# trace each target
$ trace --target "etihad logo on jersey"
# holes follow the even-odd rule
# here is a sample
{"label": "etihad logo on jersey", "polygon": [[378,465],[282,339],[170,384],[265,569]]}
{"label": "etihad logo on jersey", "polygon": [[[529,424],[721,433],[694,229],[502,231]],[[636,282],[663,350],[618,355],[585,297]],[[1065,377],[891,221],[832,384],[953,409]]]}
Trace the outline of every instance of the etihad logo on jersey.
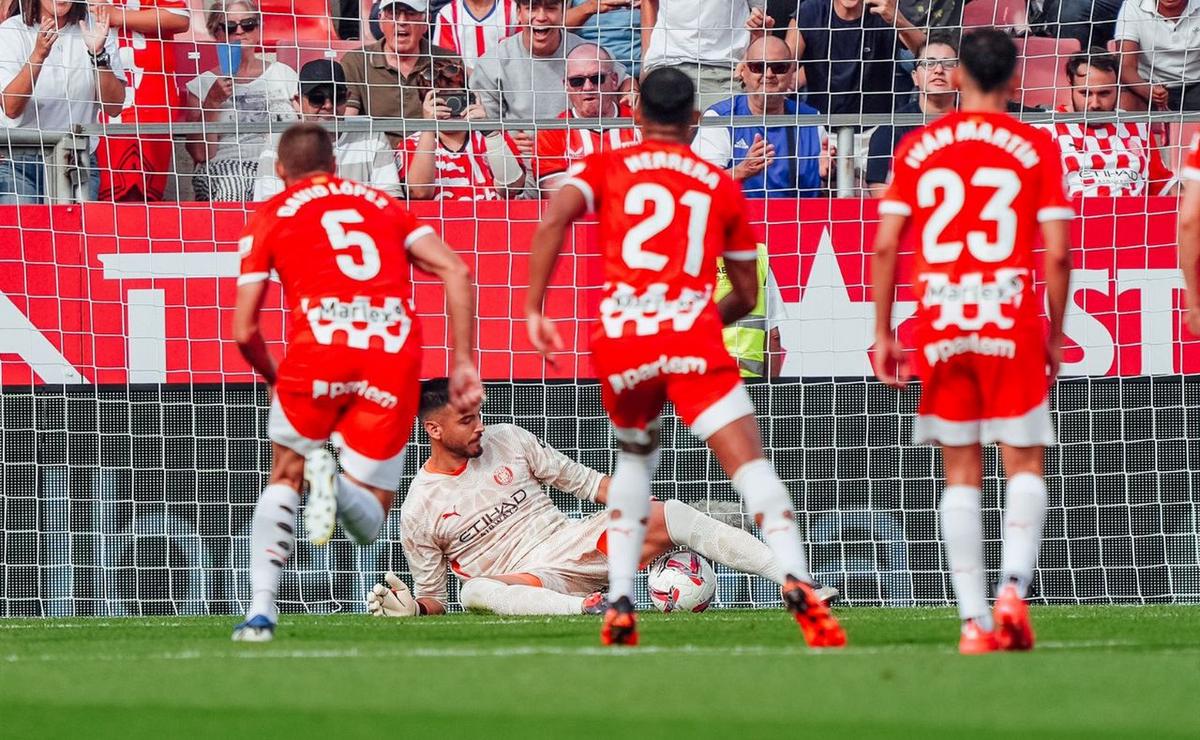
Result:
{"label": "etihad logo on jersey", "polygon": [[313,184],[292,193],[276,211],[276,217],[285,218],[294,216],[302,206],[310,202],[334,195],[345,195],[357,197],[381,210],[387,207],[389,200],[381,193],[360,183],[349,181],[334,181],[322,182],[318,181]]}
{"label": "etihad logo on jersey", "polygon": [[308,320],[310,328],[317,342],[324,345],[333,345],[335,335],[340,332],[345,336],[345,345],[358,349],[370,349],[372,338],[379,338],[383,351],[397,354],[403,347],[411,328],[411,318],[403,300],[396,297],[384,298],[382,306],[373,305],[370,298],[359,296],[348,302],[329,297],[321,298],[315,303],[306,297],[301,299],[299,307]]}
{"label": "etihad logo on jersey", "polygon": [[334,399],[344,395],[356,395],[387,409],[395,408],[398,403],[398,399],[394,394],[380,389],[364,380],[338,382],[323,380],[314,380],[312,386],[312,398],[317,399],[325,397]]}
{"label": "etihad logo on jersey", "polygon": [[523,488],[511,494],[508,499],[497,505],[490,511],[483,514],[463,530],[459,535],[458,539],[463,545],[489,533],[517,512],[521,504],[527,500],[528,495]]}
{"label": "etihad logo on jersey", "polygon": [[1009,359],[1015,358],[1016,342],[1010,339],[987,337],[981,337],[977,332],[968,335],[947,339],[935,340],[924,345],[923,351],[930,367],[940,362],[945,362],[958,355],[968,354]]}
{"label": "etihad logo on jersey", "polygon": [[704,358],[692,356],[668,356],[664,354],[654,361],[617,373],[608,375],[608,381],[615,392],[619,393],[633,388],[639,384],[662,375],[697,374],[704,374],[707,370],[707,362]]}
{"label": "etihad logo on jersey", "polygon": [[972,141],[976,141],[992,145],[1014,156],[1024,168],[1030,169],[1039,164],[1040,159],[1035,148],[1027,139],[1003,126],[995,127],[990,122],[967,119],[959,122],[956,127],[934,125],[927,128],[909,149],[904,161],[906,166],[914,169],[938,151],[954,143]]}
{"label": "etihad logo on jersey", "polygon": [[636,336],[649,336],[657,334],[663,322],[670,322],[674,331],[680,332],[689,330],[703,311],[711,303],[712,285],[706,286],[704,292],[683,288],[677,298],[670,300],[664,299],[669,286],[664,283],[654,283],[648,286],[645,292],[639,295],[632,286],[618,282],[614,288],[611,283],[605,285],[605,291],[612,291],[600,303],[601,321],[607,337],[618,338],[624,335],[626,323],[634,322]]}
{"label": "etihad logo on jersey", "polygon": [[921,302],[923,307],[939,307],[939,315],[931,324],[936,331],[952,327],[970,331],[979,330],[990,324],[1002,329],[1011,328],[1015,322],[1013,318],[1003,314],[1002,307],[1010,306],[1019,308],[1028,285],[1028,271],[1023,268],[1001,268],[996,270],[994,281],[984,282],[982,272],[962,274],[958,282],[951,282],[949,276],[943,273],[926,273],[919,276],[919,280],[925,286]]}
{"label": "etihad logo on jersey", "polygon": [[628,170],[635,174],[643,171],[665,169],[675,171],[695,179],[711,190],[715,190],[721,182],[718,174],[706,163],[677,152],[653,151],[655,152],[641,152],[625,156],[623,160]]}

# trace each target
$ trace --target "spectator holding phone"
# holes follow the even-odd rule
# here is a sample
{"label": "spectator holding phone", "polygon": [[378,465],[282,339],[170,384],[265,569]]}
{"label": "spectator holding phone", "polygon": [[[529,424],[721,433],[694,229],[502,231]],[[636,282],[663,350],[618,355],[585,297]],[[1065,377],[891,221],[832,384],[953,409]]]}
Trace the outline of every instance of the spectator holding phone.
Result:
{"label": "spectator holding phone", "polygon": [[[106,3],[96,4],[91,19],[86,2],[67,0],[17,0],[12,15],[0,25],[0,127],[29,129],[49,133],[68,132],[78,125],[93,123],[101,110],[112,116],[120,112],[125,99],[124,73],[117,55],[117,36],[110,31],[112,6]],[[46,178],[42,148],[14,148],[0,159],[0,204],[39,203],[44,198]]]}
{"label": "spectator holding phone", "polygon": [[[187,84],[186,107],[193,121],[208,123],[262,124],[271,121],[289,121],[297,118],[291,103],[299,82],[295,70],[280,62],[265,60],[261,55],[261,18],[254,0],[216,0],[207,11],[206,28],[218,44],[218,66],[203,73]],[[196,164],[193,179],[195,198],[200,201],[247,201],[252,199],[259,157],[269,140],[269,134],[264,131],[192,135],[186,147]]]}
{"label": "spectator holding phone", "polygon": [[[423,200],[496,200],[519,193],[524,184],[524,178],[499,188],[490,163],[486,136],[480,131],[426,130],[407,137],[401,147],[400,175],[406,186],[409,198]],[[456,75],[443,74],[436,76],[423,99],[424,118],[428,120],[468,120],[486,117],[486,113],[465,88],[465,79],[461,72]],[[516,149],[510,140],[505,142],[512,153]]]}
{"label": "spectator holding phone", "polygon": [[[402,197],[402,188],[398,175],[395,154],[386,136],[382,133],[361,131],[338,131],[333,145],[338,177],[371,185],[395,197]],[[293,97],[293,106],[301,120],[325,123],[342,121],[347,114],[348,88],[343,67],[331,58],[308,61],[299,71],[299,93]],[[278,144],[282,134],[275,135],[260,157],[254,191],[254,201],[267,200],[285,189],[284,184],[277,174]]]}

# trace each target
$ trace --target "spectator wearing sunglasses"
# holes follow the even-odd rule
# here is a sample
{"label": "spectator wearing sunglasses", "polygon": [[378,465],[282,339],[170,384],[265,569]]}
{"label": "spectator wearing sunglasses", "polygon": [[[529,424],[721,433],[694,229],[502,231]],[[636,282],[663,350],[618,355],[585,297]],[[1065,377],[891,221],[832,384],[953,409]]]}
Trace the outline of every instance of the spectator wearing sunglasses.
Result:
{"label": "spectator wearing sunglasses", "polygon": [[[261,16],[254,0],[216,1],[208,8],[205,27],[220,45],[218,67],[204,72],[187,84],[186,108],[192,120],[207,123],[264,124],[270,121],[290,121],[297,117],[291,103],[298,85],[297,72],[285,64],[265,59],[261,54]],[[191,135],[186,147],[196,164],[192,180],[196,201],[246,201],[252,199],[259,157],[270,140],[267,132],[240,132],[235,133]]]}
{"label": "spectator wearing sunglasses", "polygon": [[[340,61],[346,73],[349,90],[348,108],[351,115],[364,115],[376,118],[400,118],[419,119],[423,117],[424,94],[431,86],[431,82],[440,76],[462,75],[463,61],[453,51],[433,44],[426,38],[429,28],[429,0],[381,0],[379,18],[382,37],[358,50],[349,51]],[[400,147],[405,136],[399,131],[388,131],[387,135],[393,147]]]}
{"label": "spectator wearing sunglasses", "polygon": [[[607,50],[591,43],[578,46],[568,55],[565,80],[568,108],[557,117],[606,120],[619,119],[632,120],[632,112],[618,88],[618,78],[612,56]],[[542,129],[537,134],[531,168],[544,198],[560,185],[571,162],[598,151],[620,148],[641,141],[640,129],[633,127],[625,128],[607,127],[602,129]]]}
{"label": "spectator wearing sunglasses", "polygon": [[[339,177],[371,185],[393,196],[402,196],[402,190],[396,164],[395,153],[385,135],[381,133],[344,131],[338,133],[334,141],[334,151]],[[293,107],[303,121],[321,122],[340,121],[346,116],[348,92],[344,70],[339,63],[330,59],[320,59],[307,62],[299,72],[299,93],[292,98]],[[254,201],[266,200],[286,189],[276,170],[279,135],[272,136],[272,141],[259,158],[254,191]]]}
{"label": "spectator wearing sunglasses", "polygon": [[[507,38],[488,50],[479,60],[472,74],[470,84],[489,118],[522,119],[549,118],[559,115],[569,104],[563,82],[566,77],[566,58],[576,47],[588,43],[578,36],[565,30],[563,0],[518,0],[518,21],[522,31],[518,34]],[[533,155],[534,136],[525,132],[514,132],[512,136],[523,156]],[[621,64],[613,64],[618,78],[618,88],[624,92],[630,88],[632,81]]]}
{"label": "spectator wearing sunglasses", "polygon": [[[797,126],[732,125],[725,127],[700,127],[691,148],[714,165],[724,168],[742,184],[744,194],[751,198],[788,197],[814,197],[821,194],[823,129],[819,125]],[[816,114],[816,109],[795,100],[796,63],[790,49],[783,40],[775,36],[765,36],[753,42],[735,71],[741,81],[744,93],[711,105],[704,113],[705,118],[727,119],[733,116]]]}
{"label": "spectator wearing sunglasses", "polygon": [[[953,73],[958,63],[957,42],[952,32],[935,32],[917,50],[917,58],[912,78],[917,91],[915,99],[897,109],[898,114],[924,113],[927,123],[957,108],[958,90]],[[899,141],[918,126],[881,125],[872,133],[869,144],[865,180],[872,197],[881,197],[890,180],[893,153]]]}

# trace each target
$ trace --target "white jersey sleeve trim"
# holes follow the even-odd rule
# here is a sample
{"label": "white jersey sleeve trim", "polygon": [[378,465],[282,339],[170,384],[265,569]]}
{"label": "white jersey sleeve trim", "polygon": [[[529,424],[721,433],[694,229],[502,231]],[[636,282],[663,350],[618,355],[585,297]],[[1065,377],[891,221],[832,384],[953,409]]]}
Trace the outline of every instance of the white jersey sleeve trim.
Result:
{"label": "white jersey sleeve trim", "polygon": [[562,187],[573,186],[581,192],[585,199],[588,212],[592,214],[595,210],[594,194],[590,185],[584,181],[576,177],[567,177],[562,183]]}
{"label": "white jersey sleeve trim", "polygon": [[1052,206],[1040,209],[1037,214],[1037,219],[1039,223],[1044,223],[1052,221],[1067,221],[1071,220],[1075,217],[1075,213],[1073,209],[1068,207],[1056,207]]}
{"label": "white jersey sleeve trim", "polygon": [[1200,168],[1187,166],[1183,168],[1181,172],[1182,179],[1193,181],[1200,181]]}
{"label": "white jersey sleeve trim", "polygon": [[249,285],[265,281],[270,277],[270,272],[252,272],[239,275],[236,282],[237,286]]}
{"label": "white jersey sleeve trim", "polygon": [[899,201],[889,200],[880,201],[878,208],[878,213],[886,215],[911,216],[912,210],[909,205]]}
{"label": "white jersey sleeve trim", "polygon": [[411,249],[414,244],[420,239],[428,235],[437,235],[433,228],[427,225],[422,225],[409,233],[405,240],[404,245],[406,250]]}

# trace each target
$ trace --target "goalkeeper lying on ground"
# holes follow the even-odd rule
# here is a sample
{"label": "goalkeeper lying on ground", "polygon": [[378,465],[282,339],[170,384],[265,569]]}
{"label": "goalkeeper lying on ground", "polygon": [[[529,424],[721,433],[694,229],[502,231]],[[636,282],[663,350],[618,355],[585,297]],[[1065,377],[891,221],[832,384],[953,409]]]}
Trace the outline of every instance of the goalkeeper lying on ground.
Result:
{"label": "goalkeeper lying on ground", "polygon": [[[369,613],[379,616],[414,616],[446,613],[448,565],[463,582],[459,599],[466,608],[511,615],[602,613],[607,606],[602,595],[608,576],[605,535],[609,515],[604,511],[581,520],[572,520],[554,505],[543,484],[604,505],[610,479],[547,446],[529,432],[509,423],[484,427],[478,409],[459,415],[448,404],[447,380],[438,379],[423,383],[418,416],[431,439],[432,453],[414,479],[401,510],[402,541],[414,581],[415,597],[393,572],[367,595]],[[784,577],[767,546],[745,530],[724,524],[679,501],[653,502],[642,560],[643,564],[679,546],[687,547],[716,562],[781,583]],[[838,593],[830,588],[820,595],[827,600]]]}

